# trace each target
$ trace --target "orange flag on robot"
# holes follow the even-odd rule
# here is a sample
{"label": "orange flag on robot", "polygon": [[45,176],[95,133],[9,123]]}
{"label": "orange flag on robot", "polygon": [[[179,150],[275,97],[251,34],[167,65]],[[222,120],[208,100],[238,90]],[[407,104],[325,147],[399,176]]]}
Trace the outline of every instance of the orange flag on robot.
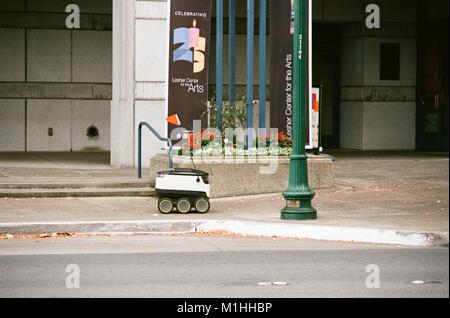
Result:
{"label": "orange flag on robot", "polygon": [[181,126],[181,122],[177,114],[173,115],[172,115],[167,118],[166,119],[167,122],[175,126]]}

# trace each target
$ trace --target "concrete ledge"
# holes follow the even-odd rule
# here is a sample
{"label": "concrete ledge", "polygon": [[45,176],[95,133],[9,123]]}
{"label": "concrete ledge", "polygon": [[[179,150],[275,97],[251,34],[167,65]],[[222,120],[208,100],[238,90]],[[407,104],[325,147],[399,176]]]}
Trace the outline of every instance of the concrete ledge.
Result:
{"label": "concrete ledge", "polygon": [[[289,158],[285,157],[233,158],[227,158],[210,157],[206,158],[194,158],[194,162],[197,169],[210,173],[211,193],[212,198],[275,193],[287,190],[289,171]],[[323,156],[310,156],[308,160],[309,180],[311,188],[316,189],[330,188],[334,186],[334,162],[329,157]],[[156,176],[158,171],[167,170],[168,164],[168,155],[156,155],[151,159],[150,168],[150,183],[154,185]],[[174,166],[177,168],[193,168],[191,158],[183,156],[174,156]]]}
{"label": "concrete ledge", "polygon": [[30,83],[16,82],[10,83],[0,83],[0,95],[2,98],[13,99],[71,99],[94,100],[112,100],[112,84],[86,83],[44,83],[34,82]]}
{"label": "concrete ledge", "polygon": [[290,239],[303,239],[381,244],[428,247],[449,246],[449,236],[448,232],[407,231],[391,229],[361,228],[320,225],[312,225],[295,223],[273,222],[264,222],[233,220],[185,220],[183,221],[139,221],[89,222],[41,223],[6,223],[0,224],[0,234],[39,234],[62,233],[85,234],[135,233],[140,234],[161,234],[165,233],[182,234],[208,233],[212,235],[225,232],[240,235],[264,237],[276,237]]}

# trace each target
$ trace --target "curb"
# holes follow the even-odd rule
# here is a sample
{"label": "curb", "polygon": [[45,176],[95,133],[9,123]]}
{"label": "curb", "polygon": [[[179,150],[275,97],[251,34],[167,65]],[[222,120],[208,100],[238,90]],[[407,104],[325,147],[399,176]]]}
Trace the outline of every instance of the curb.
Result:
{"label": "curb", "polygon": [[126,233],[177,233],[181,234],[186,233],[196,233],[196,221],[105,221],[107,222],[99,221],[97,222],[60,222],[38,223],[0,223],[0,234],[38,234],[61,233],[88,234]]}
{"label": "curb", "polygon": [[182,234],[209,233],[213,234],[223,232],[239,235],[266,237],[276,237],[290,239],[306,239],[315,240],[349,242],[426,247],[440,247],[449,245],[449,232],[410,231],[390,229],[364,228],[346,227],[323,225],[308,225],[295,223],[267,222],[232,220],[185,220],[181,221],[125,221],[91,222],[9,223],[0,223],[0,234],[37,234],[60,233],[90,234],[127,233],[154,234]]}
{"label": "curb", "polygon": [[277,222],[258,222],[236,221],[200,221],[197,226],[197,232],[227,231],[233,233],[269,237],[275,236],[283,238],[349,242],[413,246],[432,247],[445,246],[449,244],[449,236],[448,232],[420,232],[389,229],[366,228],[346,227],[322,225],[288,224]]}

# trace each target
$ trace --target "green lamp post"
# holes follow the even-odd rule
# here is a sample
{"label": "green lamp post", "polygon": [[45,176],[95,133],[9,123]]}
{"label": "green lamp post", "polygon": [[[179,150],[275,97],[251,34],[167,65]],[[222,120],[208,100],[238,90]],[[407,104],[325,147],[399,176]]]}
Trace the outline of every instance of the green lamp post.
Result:
{"label": "green lamp post", "polygon": [[295,22],[294,45],[294,86],[293,99],[294,103],[293,110],[293,150],[290,160],[289,183],[287,191],[282,194],[286,200],[286,206],[281,212],[281,218],[284,220],[311,220],[317,218],[317,212],[312,206],[311,202],[315,194],[309,187],[308,178],[307,156],[305,149],[306,142],[305,117],[305,111],[309,104],[309,91],[308,87],[309,67],[309,0],[295,0]]}

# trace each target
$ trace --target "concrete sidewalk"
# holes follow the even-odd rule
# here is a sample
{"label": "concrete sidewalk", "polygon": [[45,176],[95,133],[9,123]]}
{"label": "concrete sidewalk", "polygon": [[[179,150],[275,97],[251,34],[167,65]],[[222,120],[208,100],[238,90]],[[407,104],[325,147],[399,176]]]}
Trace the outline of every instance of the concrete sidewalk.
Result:
{"label": "concrete sidewalk", "polygon": [[[64,152],[46,153],[42,152],[38,153],[9,153],[5,152],[0,154],[0,183],[10,183],[12,184],[24,182],[57,182],[62,180],[65,182],[86,182],[91,181],[102,182],[127,181],[136,180],[137,172],[135,169],[115,169],[110,166],[110,154],[105,152],[71,153]],[[144,177],[149,171],[149,169],[143,169]]]}
{"label": "concrete sidewalk", "polygon": [[[412,245],[448,245],[449,211],[449,157],[444,154],[399,153],[384,155],[380,153],[359,155],[351,152],[336,152],[336,188],[318,191],[313,205],[319,210],[319,220],[303,222],[285,222],[280,220],[280,210],[285,205],[281,194],[219,199],[212,200],[212,209],[207,215],[187,214],[162,215],[157,213],[155,198],[71,198],[49,199],[0,199],[0,233],[19,231],[30,231],[34,228],[42,231],[47,228],[36,225],[46,225],[48,230],[74,230],[78,226],[89,232],[144,231],[151,229],[157,232],[166,232],[178,228],[190,232],[194,231],[233,232],[241,234],[333,240]],[[58,224],[65,224],[65,227],[54,227]]]}

